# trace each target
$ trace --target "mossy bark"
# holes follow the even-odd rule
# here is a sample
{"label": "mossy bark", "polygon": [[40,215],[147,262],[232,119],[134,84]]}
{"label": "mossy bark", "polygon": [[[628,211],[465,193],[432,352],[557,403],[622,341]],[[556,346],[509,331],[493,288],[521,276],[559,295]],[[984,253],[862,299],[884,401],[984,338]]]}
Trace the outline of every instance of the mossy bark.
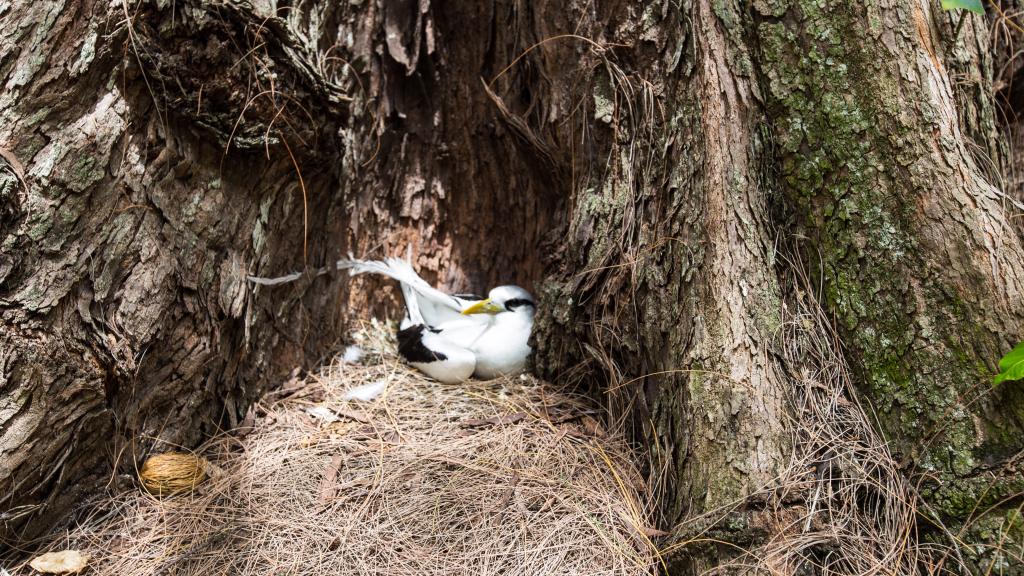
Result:
{"label": "mossy bark", "polygon": [[[970,15],[957,37],[952,20],[929,3],[755,2],[749,5],[697,2],[680,6],[684,24],[638,12],[648,38],[686,38],[683,50],[653,40],[644,50],[665,49],[660,58],[629,60],[629,71],[650,84],[660,107],[650,135],[636,132],[637,116],[628,103],[612,113],[596,114],[593,130],[605,142],[609,168],[574,189],[567,246],[545,297],[551,313],[540,318],[538,365],[550,374],[573,374],[585,365],[606,379],[611,403],[631,413],[661,487],[665,520],[677,521],[767,486],[782,459],[763,458],[761,448],[786,443],[784,396],[787,367],[773,355],[771,335],[777,333],[782,302],[775,275],[786,275],[768,239],[782,234],[798,239],[828,311],[834,317],[862,395],[908,477],[923,487],[921,509],[955,526],[970,526],[979,505],[1014,506],[1019,496],[1011,458],[1023,448],[1024,399],[1019,383],[992,389],[997,359],[1024,335],[1020,241],[1003,196],[990,179],[1006,150],[996,137],[984,19]],[[632,143],[658,153],[636,163]],[[643,165],[639,185],[622,167]],[[995,484],[986,496],[968,487],[990,481]],[[953,84],[949,68],[972,81]]]}
{"label": "mossy bark", "polygon": [[[969,150],[937,30],[950,24],[930,3],[874,4],[782,2],[757,5],[761,70],[768,82],[768,115],[774,128],[778,159],[793,230],[807,236],[815,251],[811,261],[840,327],[853,366],[888,438],[914,468],[945,478],[965,477],[1024,449],[1024,395],[1018,382],[994,389],[990,383],[998,359],[1024,335],[1024,249],[1008,218],[1001,192],[988,181]],[[971,16],[964,35],[985,24]]]}

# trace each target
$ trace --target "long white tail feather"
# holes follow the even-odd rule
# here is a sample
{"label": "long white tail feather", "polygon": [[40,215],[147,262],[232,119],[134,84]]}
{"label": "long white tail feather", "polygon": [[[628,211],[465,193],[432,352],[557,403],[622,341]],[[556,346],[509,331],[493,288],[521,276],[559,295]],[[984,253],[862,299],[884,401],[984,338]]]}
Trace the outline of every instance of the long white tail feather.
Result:
{"label": "long white tail feather", "polygon": [[[350,254],[348,259],[339,259],[334,266],[339,270],[348,270],[351,276],[367,273],[374,273],[387,276],[400,282],[403,287],[403,295],[408,305],[412,300],[409,288],[423,298],[420,302],[420,317],[431,324],[458,319],[462,309],[471,302],[450,296],[432,287],[418,275],[408,261],[392,257],[388,258],[383,261],[354,259]],[[248,276],[248,280],[254,284],[271,286],[293,282],[308,273],[296,272],[280,277],[266,277]],[[329,268],[321,268],[312,273],[317,276],[329,273]],[[427,306],[430,311],[424,311],[422,306]]]}

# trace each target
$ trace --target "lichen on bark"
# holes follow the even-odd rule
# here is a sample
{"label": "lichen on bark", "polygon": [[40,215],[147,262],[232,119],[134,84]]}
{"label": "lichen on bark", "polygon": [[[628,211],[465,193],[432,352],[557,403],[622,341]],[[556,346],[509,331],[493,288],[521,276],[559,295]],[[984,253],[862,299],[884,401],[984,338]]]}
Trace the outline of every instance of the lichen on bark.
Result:
{"label": "lichen on bark", "polygon": [[816,251],[808,262],[824,286],[828,302],[839,323],[854,366],[887,434],[905,457],[922,469],[953,476],[969,475],[983,461],[1021,449],[1020,419],[1022,397],[1006,389],[991,392],[988,383],[997,358],[1024,325],[1019,259],[1024,253],[1000,206],[997,192],[986,182],[964,144],[950,84],[935,35],[930,4],[914,2],[904,4],[791,1],[757,4],[761,72],[767,81],[769,114],[774,128],[787,207],[793,207],[792,229],[807,236]]}

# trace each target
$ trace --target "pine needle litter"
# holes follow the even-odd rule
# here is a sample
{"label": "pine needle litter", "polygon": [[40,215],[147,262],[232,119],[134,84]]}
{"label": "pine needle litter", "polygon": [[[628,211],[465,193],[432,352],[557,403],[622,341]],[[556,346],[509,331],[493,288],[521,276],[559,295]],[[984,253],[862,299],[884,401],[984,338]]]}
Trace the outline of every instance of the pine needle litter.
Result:
{"label": "pine needle litter", "polygon": [[[654,573],[658,553],[652,543],[648,492],[623,441],[603,429],[590,401],[526,376],[451,386],[430,381],[398,362],[390,341],[377,328],[360,334],[365,353],[358,365],[341,357],[315,375],[272,392],[255,407],[249,431],[220,436],[197,451],[208,477],[181,495],[158,497],[140,488],[112,496],[50,546],[50,550],[77,549],[90,557],[88,573],[136,576],[157,574],[202,575],[367,575],[478,574],[638,575]],[[353,390],[370,387],[375,394],[351,394]],[[32,573],[24,566],[13,574]]]}

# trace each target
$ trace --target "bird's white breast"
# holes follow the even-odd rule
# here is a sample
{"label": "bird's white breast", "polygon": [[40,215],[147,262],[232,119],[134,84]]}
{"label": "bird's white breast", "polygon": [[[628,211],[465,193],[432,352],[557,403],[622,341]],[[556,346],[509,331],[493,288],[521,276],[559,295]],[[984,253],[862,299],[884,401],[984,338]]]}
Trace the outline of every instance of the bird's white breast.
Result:
{"label": "bird's white breast", "polygon": [[518,313],[505,313],[494,316],[491,326],[469,347],[476,357],[475,376],[484,379],[488,379],[520,373],[525,369],[526,359],[531,351],[528,341],[532,327],[532,314]]}

